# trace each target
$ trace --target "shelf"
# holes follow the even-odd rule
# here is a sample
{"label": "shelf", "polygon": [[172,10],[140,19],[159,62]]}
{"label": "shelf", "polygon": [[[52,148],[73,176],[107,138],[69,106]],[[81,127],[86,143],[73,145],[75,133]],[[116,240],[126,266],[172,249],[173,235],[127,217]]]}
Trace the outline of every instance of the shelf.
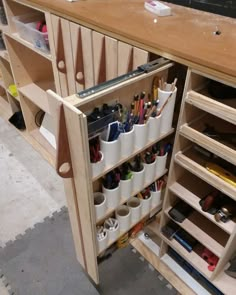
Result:
{"label": "shelf", "polygon": [[[96,225],[97,224],[104,220],[105,219],[114,212],[117,208],[112,208],[114,209],[108,209],[105,215],[101,218],[96,221]],[[156,179],[150,182],[146,183],[145,182],[144,188],[145,188],[150,185],[158,179],[165,175],[168,171],[166,168],[165,171],[160,175],[155,178]],[[121,197],[121,201],[119,205],[116,207],[120,207],[118,206],[122,205],[128,201],[129,200]],[[139,190],[135,192],[132,192],[131,196],[130,197],[130,198],[136,195],[141,191]]]}
{"label": "shelf", "polygon": [[7,50],[0,50],[0,57],[1,57],[8,62],[9,62],[9,56]]}
{"label": "shelf", "polygon": [[168,212],[172,207],[170,207],[165,210],[165,214],[182,228],[191,235],[203,245],[215,254],[216,256],[221,257],[225,246],[229,237],[229,235],[219,229],[216,225],[212,223],[199,213],[195,211],[187,218],[181,223],[176,222],[176,220],[172,219]]}
{"label": "shelf", "polygon": [[[227,100],[215,100],[204,95],[191,90],[192,91],[189,91],[185,100],[188,103],[194,105],[194,106],[214,115],[220,117],[220,118],[236,125],[236,101],[235,99]],[[229,104],[231,105],[227,105],[227,103]]]}
{"label": "shelf", "polygon": [[105,249],[104,249],[98,253],[98,256],[102,253],[114,243],[121,237],[129,231],[137,224],[143,220],[145,218],[151,215],[153,211],[157,211],[161,209],[162,205],[161,203],[160,205],[153,207],[150,211],[150,212],[142,216],[139,221],[135,222],[131,224],[128,230],[124,231],[120,231],[119,235],[116,240],[109,240],[107,245]]}
{"label": "shelf", "polygon": [[11,38],[15,40],[23,45],[28,48],[32,50],[43,57],[49,60],[50,61],[52,61],[52,57],[51,54],[46,53],[36,48],[35,48],[33,44],[21,38],[18,33],[6,33],[8,32],[4,33]]}
{"label": "shelf", "polygon": [[5,85],[3,80],[0,80],[0,86],[1,88],[6,89]]}
{"label": "shelf", "polygon": [[236,165],[236,153],[235,146],[231,143],[215,140],[202,133],[206,129],[206,125],[213,126],[217,132],[226,133],[232,133],[236,134],[236,126],[232,125],[232,124],[222,120],[222,119],[206,113],[204,117],[202,115],[200,119],[196,120],[192,123],[186,123],[181,126],[179,131],[180,135],[181,135],[195,143],[210,151],[216,155],[235,165]]}
{"label": "shelf", "polygon": [[205,217],[215,224],[220,228],[229,234],[233,233],[235,227],[235,223],[231,220],[230,220],[226,223],[216,221],[213,215],[203,211],[199,203],[200,199],[206,195],[206,194],[201,196],[201,197],[192,191],[195,191],[198,189],[198,186],[192,186],[191,191],[189,190],[178,182],[176,182],[170,186],[169,189],[172,192],[176,195],[181,199],[187,203],[192,207],[199,212]]}
{"label": "shelf", "polygon": [[228,183],[223,180],[207,170],[205,166],[206,161],[204,160],[199,156],[195,153],[190,150],[185,153],[181,152],[176,153],[175,158],[175,162],[192,173],[193,174],[202,179],[220,191],[226,194],[232,198],[232,199],[236,200],[236,187],[235,187]]}
{"label": "shelf", "polygon": [[236,280],[236,279],[229,276],[222,271],[213,281],[212,283],[220,290],[226,295],[231,295],[235,294]]}
{"label": "shelf", "polygon": [[212,272],[208,270],[208,263],[203,259],[202,259],[198,253],[200,253],[202,249],[202,247],[201,245],[194,247],[194,249],[190,252],[189,252],[174,239],[170,240],[166,238],[162,233],[161,236],[161,237],[164,241],[167,244],[172,248],[188,262],[198,271],[208,279],[210,279],[212,275]]}
{"label": "shelf", "polygon": [[158,139],[148,142],[146,146],[145,147],[141,149],[137,149],[133,152],[131,156],[127,157],[126,157],[122,159],[115,165],[109,166],[110,167],[105,167],[105,169],[102,173],[97,176],[93,178],[93,182],[104,176],[106,174],[117,167],[128,161],[132,158],[136,156],[138,154],[142,152],[147,149],[153,145],[157,142],[160,141],[165,138],[174,133],[174,128],[170,128],[172,129],[170,131],[166,133],[161,135]]}
{"label": "shelf", "polygon": [[13,96],[9,90],[9,89],[6,90],[7,92],[11,97],[19,102],[20,102],[19,96]]}
{"label": "shelf", "polygon": [[50,114],[49,104],[47,95],[46,90],[50,89],[53,90],[54,90],[55,87],[53,82],[49,81],[39,81],[41,82],[37,82],[37,84],[33,83],[31,83],[25,86],[19,88],[18,91],[23,95],[29,99],[36,105],[45,112],[49,114]]}

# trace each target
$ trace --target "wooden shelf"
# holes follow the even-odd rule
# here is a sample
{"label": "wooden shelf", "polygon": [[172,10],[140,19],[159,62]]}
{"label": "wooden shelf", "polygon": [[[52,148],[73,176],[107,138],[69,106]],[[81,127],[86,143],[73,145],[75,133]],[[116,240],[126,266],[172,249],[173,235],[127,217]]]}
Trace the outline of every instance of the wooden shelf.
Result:
{"label": "wooden shelf", "polygon": [[202,133],[205,128],[206,128],[205,124],[213,125],[217,131],[221,132],[225,132],[236,133],[236,127],[211,115],[207,115],[191,124],[191,122],[189,127],[188,123],[181,126],[179,132],[182,136],[210,151],[216,155],[235,165],[236,165],[236,151],[234,146],[227,143],[223,143],[213,139],[207,136]]}
{"label": "wooden shelf", "polygon": [[104,176],[106,174],[117,167],[118,167],[129,160],[150,147],[156,143],[156,142],[160,141],[165,138],[174,133],[174,128],[170,128],[172,129],[170,131],[166,133],[161,135],[158,139],[148,142],[146,146],[145,147],[141,149],[137,149],[133,152],[131,156],[123,158],[115,165],[110,166],[105,168],[103,172],[97,176],[93,178],[93,182]]}
{"label": "wooden shelf", "polygon": [[18,101],[19,103],[20,101],[19,96],[13,96],[9,90],[9,89],[6,90],[7,92],[11,97],[12,98]]}
{"label": "wooden shelf", "polygon": [[[118,207],[121,205],[122,205],[128,201],[130,199],[126,199],[122,197],[121,196],[121,201],[119,205],[115,208],[111,209],[108,208],[108,209],[104,216],[97,220],[96,222],[97,224],[104,220],[105,219],[114,212],[117,208]],[[145,184],[144,186],[143,189],[150,185],[158,179],[165,175],[168,171],[166,168],[165,171],[160,175],[155,178],[156,179],[150,182],[146,183]],[[130,197],[130,198],[138,194],[141,190],[137,190],[139,191],[132,192],[131,196]]]}
{"label": "wooden shelf", "polygon": [[203,245],[215,254],[216,256],[221,257],[225,246],[229,237],[229,235],[219,229],[216,225],[212,223],[201,215],[201,214],[196,211],[195,211],[187,218],[181,223],[176,222],[168,213],[169,211],[172,207],[170,207],[165,210],[165,214],[182,228],[191,235]]}
{"label": "wooden shelf", "polygon": [[[215,100],[192,90],[187,93],[187,97],[185,99],[186,102],[195,106],[199,108],[223,119],[227,121],[236,125],[236,101],[231,99],[232,100],[224,100],[218,101],[220,100]],[[227,103],[231,104],[231,106],[227,105]]]}
{"label": "wooden shelf", "polygon": [[200,252],[200,248],[196,247],[190,252],[189,252],[174,239],[170,240],[166,238],[162,233],[161,236],[161,237],[167,245],[168,245],[172,248],[180,255],[198,271],[204,276],[208,279],[210,279],[213,273],[208,270],[208,263],[203,259],[199,256],[198,252]]}
{"label": "wooden shelf", "polygon": [[7,50],[0,50],[0,57],[2,58],[8,62],[9,62],[9,56]]}
{"label": "wooden shelf", "polygon": [[35,47],[34,46],[33,44],[21,38],[18,33],[10,33],[6,32],[5,34],[11,38],[15,40],[23,45],[28,48],[32,50],[43,57],[49,60],[50,61],[52,61],[52,57],[51,54],[45,53],[45,52],[40,50]]}
{"label": "wooden shelf", "polygon": [[98,253],[98,256],[108,248],[114,243],[121,237],[129,231],[137,224],[142,221],[142,220],[150,215],[152,215],[153,210],[154,211],[157,211],[161,209],[162,204],[159,205],[154,207],[153,206],[149,213],[142,215],[139,221],[135,222],[131,224],[128,230],[124,231],[120,231],[119,235],[116,240],[109,240],[107,245],[105,249],[104,249]]}
{"label": "wooden shelf", "polygon": [[[216,221],[213,215],[203,211],[202,210],[200,205],[199,202],[201,198],[197,195],[191,191],[187,189],[182,185],[178,182],[176,182],[170,186],[169,189],[172,192],[176,195],[181,199],[187,203],[192,207],[199,212],[205,217],[229,234],[233,233],[235,227],[235,223],[231,220],[225,223]],[[197,189],[197,187],[192,186],[192,190]],[[204,197],[204,196],[205,195],[201,196]]]}
{"label": "wooden shelf", "polygon": [[175,156],[175,162],[192,173],[205,181],[222,192],[226,194],[232,198],[232,199],[236,200],[236,187],[235,187],[228,183],[223,180],[207,170],[205,166],[206,161],[204,160],[199,156],[195,153],[189,150],[189,151],[184,154],[183,152],[179,151]]}
{"label": "wooden shelf", "polygon": [[55,87],[53,82],[49,81],[39,81],[41,82],[37,82],[37,84],[33,83],[27,85],[19,88],[18,91],[23,95],[29,99],[36,105],[45,112],[49,114],[50,114],[49,104],[47,95],[46,90],[50,89],[53,90],[54,90]]}

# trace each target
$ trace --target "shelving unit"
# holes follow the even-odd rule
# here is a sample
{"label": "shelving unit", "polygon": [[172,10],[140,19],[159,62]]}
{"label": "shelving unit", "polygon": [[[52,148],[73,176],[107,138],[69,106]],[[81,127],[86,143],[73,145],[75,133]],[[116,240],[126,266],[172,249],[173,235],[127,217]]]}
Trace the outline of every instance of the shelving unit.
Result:
{"label": "shelving unit", "polygon": [[[202,73],[189,69],[188,71],[175,141],[174,152],[171,163],[169,176],[163,206],[163,213],[160,226],[162,228],[171,218],[168,213],[177,200],[182,200],[191,206],[195,211],[181,223],[176,223],[194,237],[201,245],[199,249],[194,249],[189,253],[174,239],[169,240],[162,233],[161,236],[163,243],[161,250],[163,256],[167,250],[167,245],[172,248],[204,276],[225,294],[233,294],[235,285],[235,280],[226,275],[224,271],[227,262],[234,252],[236,245],[236,240],[235,236],[236,232],[235,219],[229,221],[225,223],[216,221],[213,215],[206,212],[202,211],[199,201],[208,194],[217,189],[225,194],[232,199],[236,201],[236,187],[208,171],[205,164],[213,160],[208,157],[211,153],[232,164],[235,165],[235,146],[209,137],[203,133],[207,124],[214,127],[219,133],[230,132],[235,133],[236,129],[236,125],[235,116],[236,112],[234,102],[227,100],[223,100],[219,101],[209,96],[207,88],[210,79],[218,81],[218,77],[210,77]],[[212,272],[208,270],[208,263],[201,258],[201,253],[204,247],[213,252],[219,259],[215,270]],[[196,147],[196,145],[200,146],[205,149],[206,153],[200,153]],[[227,85],[234,86],[226,81]]]}

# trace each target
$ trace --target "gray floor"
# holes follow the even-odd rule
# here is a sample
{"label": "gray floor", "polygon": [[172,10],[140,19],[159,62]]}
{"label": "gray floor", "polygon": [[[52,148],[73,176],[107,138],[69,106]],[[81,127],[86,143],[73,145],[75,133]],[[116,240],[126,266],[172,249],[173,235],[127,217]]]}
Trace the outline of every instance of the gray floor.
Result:
{"label": "gray floor", "polygon": [[130,247],[115,252],[110,259],[100,264],[99,269],[101,281],[99,289],[95,288],[76,261],[72,237],[64,195],[62,181],[57,176],[51,166],[46,163],[17,132],[14,128],[0,118],[0,255],[0,295],[10,294],[21,295],[80,295],[113,294],[117,295],[136,294],[176,294],[175,290],[137,254],[133,253]]}

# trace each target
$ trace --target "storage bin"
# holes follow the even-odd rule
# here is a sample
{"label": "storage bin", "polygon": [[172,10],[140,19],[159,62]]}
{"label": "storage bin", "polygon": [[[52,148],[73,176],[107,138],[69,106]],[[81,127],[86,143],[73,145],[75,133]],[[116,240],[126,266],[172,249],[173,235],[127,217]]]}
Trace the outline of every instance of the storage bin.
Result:
{"label": "storage bin", "polygon": [[141,199],[141,212],[142,216],[146,215],[147,214],[151,211],[152,205],[151,207],[152,203],[152,195],[150,194],[149,198],[145,199]]}
{"label": "storage bin", "polygon": [[144,186],[145,178],[145,168],[144,165],[142,170],[138,172],[134,171],[132,171],[133,177],[133,190],[134,192],[138,192],[142,190]]}
{"label": "storage bin", "polygon": [[154,181],[156,174],[156,158],[154,162],[150,164],[144,163],[145,170],[145,174],[144,179],[145,183],[150,183]]}
{"label": "storage bin", "polygon": [[136,198],[137,197],[133,197],[128,200],[127,205],[130,209],[131,215],[131,223],[136,223],[140,220],[141,216],[141,204],[140,199]]}
{"label": "storage bin", "polygon": [[120,196],[121,198],[120,191],[120,185],[117,185],[119,186],[113,189],[108,189],[103,186],[102,189],[104,194],[105,194],[107,201],[107,207],[111,209],[113,209],[117,207],[120,203]]}
{"label": "storage bin", "polygon": [[104,156],[105,166],[108,167],[115,165],[120,160],[121,156],[121,145],[119,137],[117,140],[115,140],[110,142],[105,140],[105,134],[102,134],[100,142],[101,150],[102,151]]}
{"label": "storage bin", "polygon": [[116,214],[116,218],[119,222],[120,226],[120,230],[124,232],[124,231],[128,231],[131,225],[131,213],[129,207],[125,205],[122,205],[118,207],[115,214]]}
{"label": "storage bin", "polygon": [[106,216],[105,215],[107,208],[106,202],[106,198],[105,194],[104,194],[100,192],[95,192],[94,195],[94,203],[96,216],[96,220],[98,220],[104,216]]}
{"label": "storage bin", "polygon": [[162,200],[161,199],[161,193],[162,191],[160,190],[158,191],[151,191],[152,199],[151,207],[154,208],[161,204]]}
{"label": "storage bin", "polygon": [[36,48],[47,53],[49,53],[50,52],[48,36],[48,32],[41,32],[35,28],[37,28],[37,22],[33,22],[26,25],[29,27],[29,31],[31,35],[31,39],[34,46]]}
{"label": "storage bin", "polygon": [[43,19],[43,17],[41,13],[34,12],[36,13],[27,14],[13,17],[12,19],[15,25],[16,31],[22,39],[23,39],[33,44],[32,40],[32,36],[30,28],[30,27],[26,25],[33,22],[41,21],[39,20]]}

